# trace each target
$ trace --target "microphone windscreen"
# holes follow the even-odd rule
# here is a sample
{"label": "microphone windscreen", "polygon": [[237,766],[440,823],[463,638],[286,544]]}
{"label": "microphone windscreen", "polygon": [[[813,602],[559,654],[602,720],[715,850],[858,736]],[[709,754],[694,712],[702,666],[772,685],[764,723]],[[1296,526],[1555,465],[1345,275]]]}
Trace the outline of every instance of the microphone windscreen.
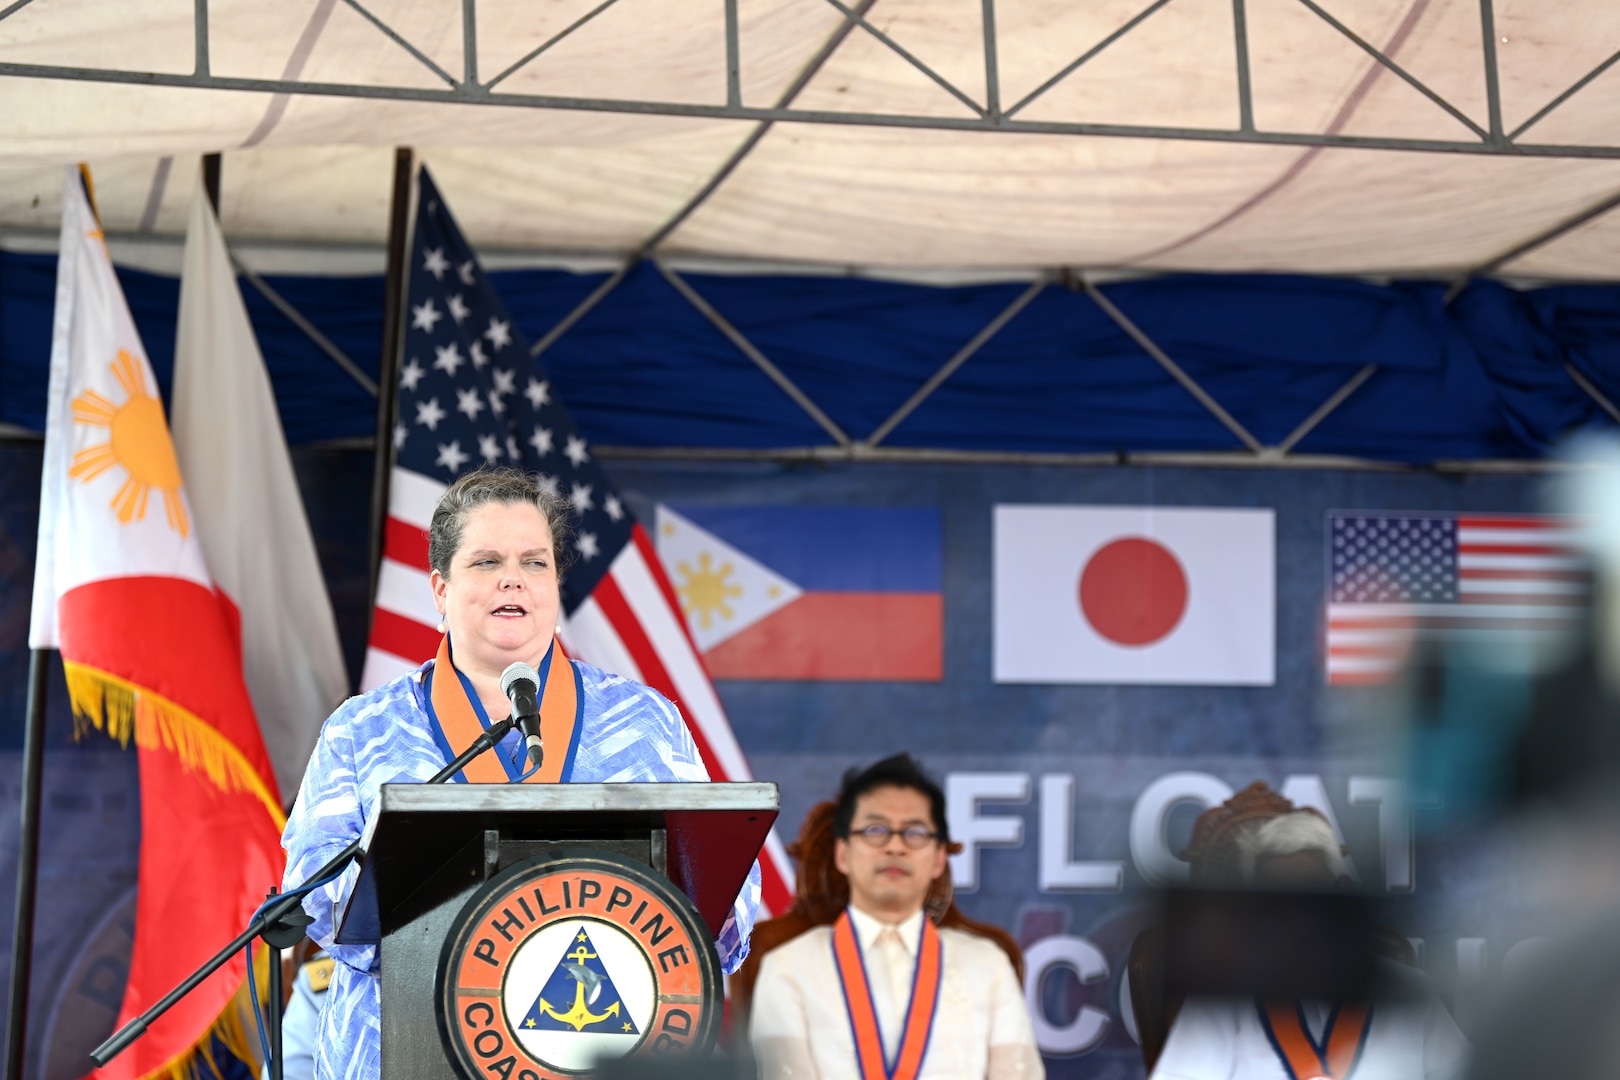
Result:
{"label": "microphone windscreen", "polygon": [[518,681],[526,681],[531,684],[532,691],[538,691],[539,681],[538,673],[533,666],[520,661],[510,665],[503,671],[500,682],[501,688],[504,695],[511,696],[512,688]]}

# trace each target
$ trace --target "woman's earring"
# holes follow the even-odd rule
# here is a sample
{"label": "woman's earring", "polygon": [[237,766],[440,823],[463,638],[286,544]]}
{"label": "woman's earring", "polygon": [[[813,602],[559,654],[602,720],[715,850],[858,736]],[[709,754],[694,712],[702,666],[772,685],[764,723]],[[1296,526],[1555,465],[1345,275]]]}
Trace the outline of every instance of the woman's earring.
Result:
{"label": "woman's earring", "polygon": [[443,633],[447,631],[447,624],[445,614],[441,613],[439,622],[437,626],[437,631]]}

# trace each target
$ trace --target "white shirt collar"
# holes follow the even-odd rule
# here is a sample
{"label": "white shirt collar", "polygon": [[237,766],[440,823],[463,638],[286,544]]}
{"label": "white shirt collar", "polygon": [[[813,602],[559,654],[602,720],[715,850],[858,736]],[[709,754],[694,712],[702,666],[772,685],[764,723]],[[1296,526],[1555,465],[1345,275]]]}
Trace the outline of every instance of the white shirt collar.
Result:
{"label": "white shirt collar", "polygon": [[914,957],[918,954],[924,914],[921,909],[897,924],[890,924],[860,910],[852,904],[847,908],[863,954],[869,954],[883,930],[892,927],[897,931],[902,944],[910,956]]}

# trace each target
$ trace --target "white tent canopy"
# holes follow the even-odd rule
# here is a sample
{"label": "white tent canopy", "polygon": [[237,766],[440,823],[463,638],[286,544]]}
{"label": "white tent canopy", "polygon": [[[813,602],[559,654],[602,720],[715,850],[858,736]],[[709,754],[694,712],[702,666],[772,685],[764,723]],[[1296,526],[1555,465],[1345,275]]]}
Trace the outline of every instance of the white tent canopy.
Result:
{"label": "white tent canopy", "polygon": [[55,231],[61,163],[89,160],[109,234],[180,234],[199,153],[225,151],[224,227],[234,241],[382,244],[395,145],[413,145],[434,171],[474,245],[490,250],[625,255],[654,242],[663,254],[894,268],[1172,270],[1451,275],[1480,270],[1531,278],[1620,279],[1620,133],[1620,7],[1600,0],[872,0],[545,0],[21,0],[0,8],[0,236]]}

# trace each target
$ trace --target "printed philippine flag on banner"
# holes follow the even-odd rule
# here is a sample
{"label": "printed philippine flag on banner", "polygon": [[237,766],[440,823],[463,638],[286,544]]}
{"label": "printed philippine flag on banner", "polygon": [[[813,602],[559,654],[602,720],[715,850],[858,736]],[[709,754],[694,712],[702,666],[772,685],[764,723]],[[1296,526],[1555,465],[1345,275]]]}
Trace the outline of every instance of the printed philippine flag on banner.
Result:
{"label": "printed philippine flag on banner", "polygon": [[[206,568],[153,373],[124,300],[78,170],[68,170],[65,185],[30,645],[60,649],[75,717],[137,747],[141,795],[140,867],[134,941],[118,1024],[138,1015],[240,931],[284,867],[276,784],[244,682],[239,644]],[[244,963],[236,956],[149,1028],[147,1034],[95,1075],[107,1078],[143,1077],[182,1069],[199,1042],[216,1033],[240,1047],[242,1017],[228,1007],[245,977]]]}
{"label": "printed philippine flag on banner", "polygon": [[1098,506],[1000,505],[994,511],[994,679],[1001,683],[1272,685],[1275,679],[1275,526],[1273,510]]}
{"label": "printed philippine flag on banner", "polygon": [[936,508],[789,506],[660,506],[657,512],[658,552],[682,605],[691,633],[711,673],[719,679],[937,681],[943,677],[943,618],[941,522]]}

